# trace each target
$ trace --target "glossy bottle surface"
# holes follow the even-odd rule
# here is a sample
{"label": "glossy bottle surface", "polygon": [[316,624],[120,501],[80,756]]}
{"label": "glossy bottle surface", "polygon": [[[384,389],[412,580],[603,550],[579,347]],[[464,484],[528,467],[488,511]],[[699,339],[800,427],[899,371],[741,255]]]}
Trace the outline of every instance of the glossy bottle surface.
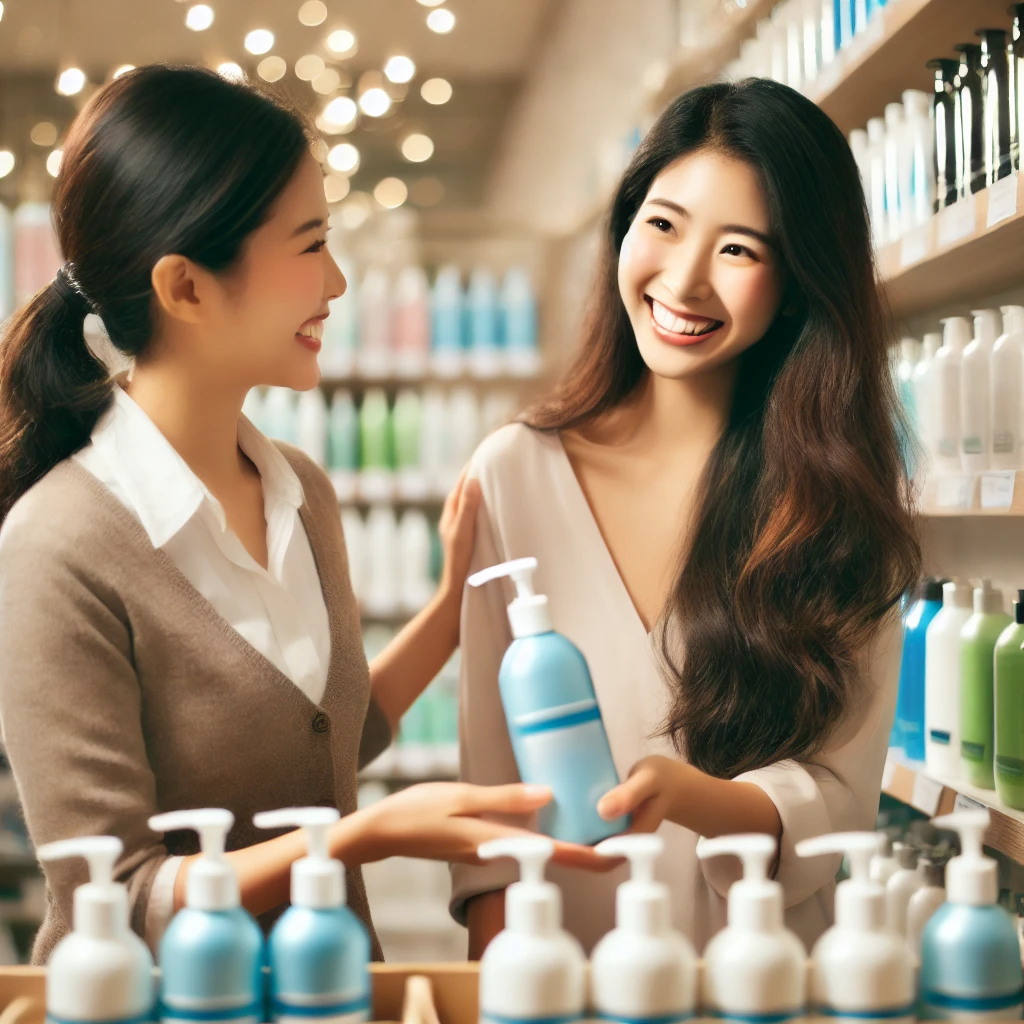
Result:
{"label": "glossy bottle surface", "polygon": [[995,647],[994,666],[994,781],[1000,800],[1014,809],[1024,809],[1024,626],[1013,623],[1005,629]]}
{"label": "glossy bottle surface", "polygon": [[941,608],[941,600],[928,600],[918,599],[911,607],[904,622],[904,634],[896,715],[899,740],[908,756],[916,760],[925,760],[924,720],[925,716],[925,667],[926,633],[931,621]]}
{"label": "glossy bottle surface", "polygon": [[993,724],[993,653],[1000,636],[1011,621],[1006,614],[972,616],[962,631],[960,649],[961,679],[960,710],[961,740],[961,769],[965,779],[973,785],[991,789],[994,785],[993,768],[994,729]]}

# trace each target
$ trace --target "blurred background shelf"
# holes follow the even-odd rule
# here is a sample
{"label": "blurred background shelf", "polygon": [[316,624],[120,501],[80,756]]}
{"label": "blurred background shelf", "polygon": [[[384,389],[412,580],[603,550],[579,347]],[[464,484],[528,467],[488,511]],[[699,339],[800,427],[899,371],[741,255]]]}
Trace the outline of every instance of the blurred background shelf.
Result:
{"label": "blurred background shelf", "polygon": [[[982,507],[982,486],[986,477],[990,480],[1002,482],[1010,474],[993,471],[981,475],[960,474],[944,477],[931,477],[923,483],[918,513],[928,518],[973,517],[1024,517],[1024,471],[1013,471],[1012,499],[1008,503],[997,507]],[[1001,488],[1003,500],[1007,497],[1006,488]],[[966,506],[963,499],[966,493],[967,497]]]}

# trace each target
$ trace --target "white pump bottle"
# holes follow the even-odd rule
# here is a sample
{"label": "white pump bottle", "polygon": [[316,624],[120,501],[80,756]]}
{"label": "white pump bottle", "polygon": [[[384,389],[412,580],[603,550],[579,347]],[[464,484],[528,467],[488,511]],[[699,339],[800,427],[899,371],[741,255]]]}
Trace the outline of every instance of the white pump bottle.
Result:
{"label": "white pump bottle", "polygon": [[914,1018],[914,964],[908,945],[902,937],[889,930],[886,923],[886,892],[882,885],[870,879],[872,855],[878,850],[879,838],[872,832],[849,832],[816,837],[798,843],[795,850],[799,856],[814,857],[827,854],[846,853],[852,876],[838,885],[835,896],[835,924],[820,937],[811,953],[814,968],[812,1000],[817,1012],[832,1019],[862,1021],[868,1016],[872,1020],[911,1022]]}
{"label": "white pump bottle", "polygon": [[710,940],[704,952],[702,1005],[705,1013],[730,1019],[768,1018],[779,1021],[803,1016],[806,999],[805,949],[800,939],[783,925],[783,892],[780,884],[768,878],[769,867],[776,854],[777,844],[773,837],[762,834],[742,834],[699,840],[696,851],[699,859],[729,854],[738,856],[743,864],[743,878],[732,885],[728,895],[728,926]]}
{"label": "white pump bottle", "polygon": [[593,951],[591,966],[591,1007],[603,1021],[631,1022],[654,1019],[667,1024],[688,1019],[694,1013],[697,991],[697,959],[690,942],[671,927],[670,894],[667,886],[655,880],[655,863],[665,845],[658,834],[628,834],[602,841],[595,849],[601,856],[629,858],[632,877],[618,887],[616,895],[616,928],[603,937]]}
{"label": "white pump bottle", "polygon": [[961,409],[961,432],[963,465],[966,472],[976,473],[988,469],[992,444],[991,439],[991,365],[993,349],[999,333],[999,313],[993,309],[973,310],[974,326],[974,337],[964,350],[962,358]]}
{"label": "white pump bottle", "polygon": [[1013,305],[999,307],[1003,317],[1004,333],[998,338],[993,348],[991,361],[992,467],[998,470],[1015,470],[1021,466],[1022,420],[1022,390],[1024,386],[1024,307]]}
{"label": "white pump bottle", "polygon": [[124,847],[119,838],[103,836],[75,838],[46,844],[36,851],[40,860],[46,862],[81,856],[88,862],[90,881],[74,890],[73,930],[58,943],[49,958],[46,982],[47,1017],[51,1020],[90,1022],[115,1022],[152,1019],[155,996],[153,961],[145,942],[130,929],[127,887],[113,880],[114,866]]}
{"label": "white pump bottle", "polygon": [[968,321],[962,317],[950,317],[943,320],[943,344],[934,358],[934,391],[936,466],[938,470],[948,472],[960,472],[962,468],[961,449],[961,395],[962,359],[964,351],[971,339],[971,330]]}
{"label": "white pump bottle", "polygon": [[918,850],[906,843],[895,843],[894,853],[900,866],[896,873],[886,882],[886,922],[890,930],[906,937],[908,933],[908,914],[910,901],[915,893],[925,885],[925,875],[919,864]]}
{"label": "white pump bottle", "polygon": [[544,880],[545,865],[555,851],[553,841],[541,836],[500,838],[481,845],[477,853],[484,861],[511,856],[520,862],[521,880],[506,889],[506,928],[492,940],[481,959],[479,989],[480,1021],[494,1024],[512,1019],[523,1023],[556,1019],[567,1022],[580,1019],[584,1013],[586,984],[586,960],[579,942],[561,927],[561,894],[557,886]]}

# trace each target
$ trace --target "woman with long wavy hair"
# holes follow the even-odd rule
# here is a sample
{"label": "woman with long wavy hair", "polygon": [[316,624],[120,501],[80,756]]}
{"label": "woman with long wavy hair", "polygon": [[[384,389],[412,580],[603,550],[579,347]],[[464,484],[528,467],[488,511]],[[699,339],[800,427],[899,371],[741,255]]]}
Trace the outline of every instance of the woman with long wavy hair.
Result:
{"label": "woman with long wavy hair", "polygon": [[[793,845],[811,834],[873,827],[895,700],[900,647],[897,602],[919,573],[920,554],[897,436],[898,412],[888,367],[894,328],[876,283],[866,208],[855,162],[841,133],[821,110],[794,91],[765,79],[700,87],[678,98],[651,129],[622,178],[607,219],[592,303],[577,358],[552,396],[480,447],[472,468],[482,485],[474,568],[530,554],[540,559],[535,583],[550,599],[554,622],[587,656],[622,784],[598,805],[607,818],[631,811],[636,829],[661,831],[667,845],[661,869],[673,892],[673,921],[700,946],[724,922],[724,897],[737,865],[695,859],[698,836],[767,831],[781,842],[774,875],[784,887],[787,923],[809,944],[829,924],[835,860],[800,861]],[[504,594],[496,587],[467,595],[463,608],[462,750],[464,779],[491,785],[518,777],[496,687],[499,662],[509,641]],[[500,866],[454,868],[453,913],[467,918],[476,955],[502,923],[501,890],[512,877]],[[567,925],[588,948],[612,925],[612,889],[622,877],[556,873],[565,893]]]}

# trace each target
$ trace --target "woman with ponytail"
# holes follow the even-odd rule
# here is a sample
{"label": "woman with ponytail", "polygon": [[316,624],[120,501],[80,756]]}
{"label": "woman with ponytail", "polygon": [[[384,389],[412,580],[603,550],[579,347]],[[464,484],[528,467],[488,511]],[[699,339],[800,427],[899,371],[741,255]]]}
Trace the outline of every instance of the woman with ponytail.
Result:
{"label": "woman with ponytail", "polygon": [[[485,790],[459,784],[412,787],[365,810],[356,810],[356,771],[387,746],[402,714],[446,661],[457,643],[459,607],[472,544],[476,488],[459,484],[444,512],[445,568],[437,596],[382,654],[367,667],[334,490],[323,472],[293,447],[270,443],[240,413],[252,386],[316,387],[322,323],[346,282],[326,249],[327,206],[309,135],[298,117],[247,86],[199,69],[149,67],[130,72],[103,89],[78,116],[67,138],[52,208],[65,266],[5,327],[0,354],[0,723],[33,843],[92,833],[118,836],[125,846],[116,874],[129,888],[132,925],[153,947],[183,896],[196,845],[190,833],[154,834],[146,823],[157,812],[205,806],[226,807],[236,815],[228,846],[245,906],[268,924],[287,901],[291,862],[306,852],[296,832],[269,838],[252,827],[254,811],[321,803],[341,810],[331,849],[347,866],[349,902],[372,929],[359,864],[397,854],[472,861],[479,842],[515,831],[480,815],[529,812],[550,799],[550,792],[517,785]],[[32,955],[40,963],[69,926],[72,889],[85,878],[80,866],[45,865],[49,906]],[[133,363],[127,381],[115,381],[85,343],[84,319],[95,312],[116,349]],[[557,856],[587,866],[596,858],[564,846]]]}

